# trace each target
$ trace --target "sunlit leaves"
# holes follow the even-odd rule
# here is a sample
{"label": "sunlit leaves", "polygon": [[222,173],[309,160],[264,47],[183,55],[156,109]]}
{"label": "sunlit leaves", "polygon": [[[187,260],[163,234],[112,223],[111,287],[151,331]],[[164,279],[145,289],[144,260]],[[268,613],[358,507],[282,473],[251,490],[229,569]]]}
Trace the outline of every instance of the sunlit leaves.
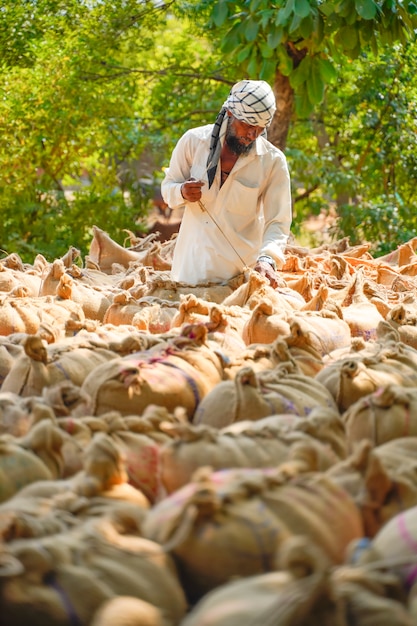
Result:
{"label": "sunlit leaves", "polygon": [[365,20],[371,20],[375,18],[377,13],[378,7],[377,3],[373,0],[355,0],[355,6],[359,16]]}

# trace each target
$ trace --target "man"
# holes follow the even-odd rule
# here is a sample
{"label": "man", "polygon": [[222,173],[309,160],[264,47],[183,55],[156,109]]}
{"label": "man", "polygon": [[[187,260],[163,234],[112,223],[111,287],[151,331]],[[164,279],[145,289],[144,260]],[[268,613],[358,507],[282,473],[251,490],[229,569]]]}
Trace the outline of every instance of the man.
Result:
{"label": "man", "polygon": [[266,130],[272,120],[276,107],[273,91],[265,81],[242,80],[234,85],[214,124],[190,129],[181,137],[173,151],[161,188],[164,200],[173,209],[185,204],[185,209],[175,247],[172,266],[172,278],[176,281],[192,285],[210,282],[225,282],[250,267],[267,277],[274,288],[280,282],[276,270],[281,268],[284,262],[284,252],[292,221],[290,180],[286,159],[283,153],[266,139]]}

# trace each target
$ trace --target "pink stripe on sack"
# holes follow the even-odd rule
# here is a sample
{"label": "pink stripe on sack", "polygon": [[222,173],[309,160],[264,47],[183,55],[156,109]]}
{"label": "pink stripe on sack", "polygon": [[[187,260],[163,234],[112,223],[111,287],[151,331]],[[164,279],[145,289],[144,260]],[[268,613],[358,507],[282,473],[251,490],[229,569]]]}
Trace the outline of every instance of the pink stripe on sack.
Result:
{"label": "pink stripe on sack", "polygon": [[404,513],[400,513],[402,514],[397,515],[398,520],[397,521],[399,532],[401,536],[405,543],[417,553],[417,543],[414,539],[410,534],[406,526],[404,517]]}

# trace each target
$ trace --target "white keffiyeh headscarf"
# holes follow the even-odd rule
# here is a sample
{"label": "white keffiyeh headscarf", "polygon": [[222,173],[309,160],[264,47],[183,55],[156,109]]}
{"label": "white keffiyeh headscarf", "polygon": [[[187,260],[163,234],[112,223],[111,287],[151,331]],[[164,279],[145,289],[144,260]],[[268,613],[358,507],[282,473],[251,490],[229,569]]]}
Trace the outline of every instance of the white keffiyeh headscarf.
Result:
{"label": "white keffiyeh headscarf", "polygon": [[233,86],[215,122],[210,145],[210,149],[207,164],[207,171],[209,186],[210,188],[214,179],[220,155],[222,142],[227,126],[227,118],[226,113],[228,110],[239,120],[254,126],[259,126],[266,129],[270,124],[273,118],[276,108],[276,103],[274,94],[269,84],[264,81],[242,80]]}

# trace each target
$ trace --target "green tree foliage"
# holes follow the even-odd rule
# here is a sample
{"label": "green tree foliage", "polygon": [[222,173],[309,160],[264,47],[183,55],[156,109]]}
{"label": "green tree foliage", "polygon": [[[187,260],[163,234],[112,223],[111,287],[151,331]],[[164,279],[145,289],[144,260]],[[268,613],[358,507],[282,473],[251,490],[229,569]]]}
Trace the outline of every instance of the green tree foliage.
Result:
{"label": "green tree foliage", "polygon": [[272,3],[268,0],[218,0],[214,3],[210,0],[200,0],[195,7],[202,12],[207,25],[221,41],[221,49],[226,56],[231,55],[251,79],[257,77],[272,82],[276,80],[277,73],[288,77],[295,94],[295,109],[299,117],[308,117],[324,97],[325,86],[333,82],[337,75],[337,65],[347,59],[356,59],[364,49],[372,50],[376,55],[380,47],[398,41],[404,45],[417,27],[417,3],[413,0],[279,0]]}
{"label": "green tree foliage", "polygon": [[[12,0],[3,4],[0,14],[0,41],[3,52],[0,74],[0,130],[2,137],[0,152],[0,207],[3,218],[0,228],[2,246],[7,252],[18,251],[29,259],[37,252],[52,256],[63,255],[71,244],[84,250],[91,239],[91,226],[97,222],[112,235],[133,226],[136,219],[147,211],[149,194],[137,180],[142,176],[126,165],[136,162],[152,138],[152,117],[147,101],[147,76],[129,71],[140,55],[152,55],[153,31],[161,26],[160,15],[164,15],[168,5],[157,8],[154,2],[138,2],[120,0],[116,2],[29,0],[17,3]],[[76,186],[71,203],[63,187]],[[87,172],[90,185],[80,185]]]}
{"label": "green tree foliage", "polygon": [[[152,170],[157,184],[175,142],[188,126],[212,122],[233,82],[245,76],[268,79],[289,102],[279,101],[279,111],[289,104],[290,116],[279,119],[285,139],[289,129],[288,156],[293,177],[296,221],[295,229],[305,216],[336,205],[339,216],[337,235],[347,234],[379,241],[382,250],[414,229],[412,181],[415,177],[415,54],[409,40],[413,32],[417,4],[408,0],[274,0],[198,0],[169,2],[127,0],[4,0],[0,9],[0,173],[1,247],[8,253],[16,251],[30,262],[38,251],[49,258],[63,255],[72,244],[85,253],[91,240],[91,226],[96,223],[122,244],[125,230],[138,229],[150,207],[150,189],[146,180]],[[280,77],[286,79],[290,91],[281,91]]]}
{"label": "green tree foliage", "polygon": [[293,126],[290,136],[288,158],[296,172],[299,191],[294,194],[296,211],[301,217],[335,207],[338,217],[333,234],[339,236],[349,235],[354,244],[364,240],[374,243],[374,253],[384,253],[415,235],[417,224],[417,206],[414,189],[417,172],[417,106],[416,43],[405,45],[388,46],[377,58],[371,54],[362,54],[358,59],[341,66],[335,89],[327,91],[323,103],[309,119]]}

